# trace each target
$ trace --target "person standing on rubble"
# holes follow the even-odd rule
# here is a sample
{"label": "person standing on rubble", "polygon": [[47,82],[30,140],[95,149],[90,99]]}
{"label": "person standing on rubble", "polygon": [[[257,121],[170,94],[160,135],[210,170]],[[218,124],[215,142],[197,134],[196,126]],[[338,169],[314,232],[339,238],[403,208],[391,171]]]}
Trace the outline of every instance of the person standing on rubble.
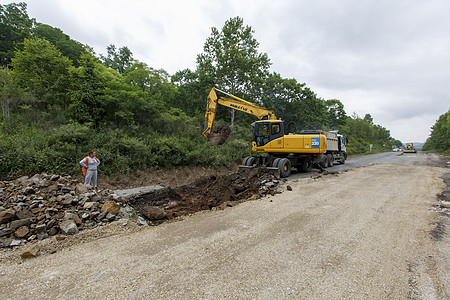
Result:
{"label": "person standing on rubble", "polygon": [[86,185],[90,185],[93,187],[97,187],[97,168],[100,163],[99,159],[96,158],[96,154],[95,151],[91,150],[89,152],[89,156],[85,157],[78,163],[83,167],[83,175],[85,175],[85,180],[84,184]]}

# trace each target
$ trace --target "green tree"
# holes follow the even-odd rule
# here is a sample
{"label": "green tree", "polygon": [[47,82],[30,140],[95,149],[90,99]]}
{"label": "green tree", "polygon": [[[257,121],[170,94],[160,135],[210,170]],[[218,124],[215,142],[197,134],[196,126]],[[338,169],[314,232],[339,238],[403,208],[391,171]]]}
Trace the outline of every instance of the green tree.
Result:
{"label": "green tree", "polygon": [[[206,80],[214,82],[216,86],[238,96],[245,98],[252,98],[256,100],[259,94],[257,92],[262,85],[268,74],[268,70],[270,66],[270,61],[267,54],[258,52],[259,43],[253,36],[254,32],[250,26],[244,26],[243,18],[235,17],[226,21],[224,27],[220,31],[213,26],[212,32],[204,44],[203,53],[198,55],[197,60],[197,70],[201,78],[206,76]],[[234,127],[235,109],[230,110],[231,116],[231,126]]]}
{"label": "green tree", "polygon": [[199,77],[198,73],[189,69],[185,69],[177,72],[171,77],[171,81],[173,85],[177,88],[177,93],[171,106],[182,109],[185,113],[192,116],[195,115],[203,115],[206,104],[206,96],[213,83],[202,82]]}
{"label": "green tree", "polygon": [[366,113],[368,114],[365,114],[364,119],[367,123],[372,124],[373,124],[373,118],[370,114]]}
{"label": "green tree", "polygon": [[115,45],[109,45],[107,48],[107,56],[100,55],[100,58],[104,65],[117,71],[121,74],[126,73],[131,66],[134,60],[132,56],[132,53],[129,48],[125,46],[120,48],[117,51]]}
{"label": "green tree", "polygon": [[5,119],[9,119],[11,112],[16,109],[21,104],[27,103],[29,100],[29,95],[19,87],[17,86],[13,80],[12,72],[8,69],[4,68],[0,68],[0,100],[2,115]]}
{"label": "green tree", "polygon": [[323,100],[319,99],[316,94],[303,83],[298,83],[296,79],[290,79],[282,78],[280,74],[274,73],[269,75],[268,79],[262,89],[262,102],[264,107],[274,110],[276,114],[284,120],[287,125],[290,122],[294,122],[298,130],[303,129],[322,128],[326,120],[326,108]]}
{"label": "green tree", "polygon": [[434,125],[431,128],[431,132],[422,149],[428,151],[433,151],[442,152],[446,154],[450,154],[450,110],[445,113],[441,115]]}
{"label": "green tree", "polygon": [[24,39],[24,50],[18,51],[12,60],[11,66],[13,67],[15,78],[20,87],[27,89],[39,102],[43,108],[49,108],[56,104],[64,104],[66,99],[66,91],[68,84],[68,75],[71,64],[70,60],[66,57],[62,56],[61,52],[56,47],[46,40],[38,38]]}
{"label": "green tree", "polygon": [[84,54],[81,59],[80,63],[80,67],[72,69],[70,73],[71,80],[70,95],[70,109],[72,118],[82,124],[85,123],[93,123],[98,126],[102,121],[104,117],[104,104],[101,100],[106,86],[105,80],[100,76],[100,72],[96,68],[97,60],[92,54]]}
{"label": "green tree", "polygon": [[23,40],[30,37],[32,28],[35,23],[35,19],[30,19],[27,12],[27,4],[23,2],[18,3],[13,3],[5,5],[0,5],[0,66],[4,67],[10,64],[11,60],[14,56],[15,49],[22,49]]}
{"label": "green tree", "polygon": [[343,106],[342,102],[337,99],[329,99],[331,100],[327,100],[323,103],[325,103],[327,113],[326,126],[331,129],[336,129],[345,124],[345,120],[347,117],[346,113],[344,109],[344,104]]}
{"label": "green tree", "polygon": [[49,25],[45,24],[37,23],[37,25],[33,28],[32,32],[35,37],[43,38],[51,42],[57,49],[61,51],[62,55],[66,56],[71,60],[73,65],[79,67],[78,61],[81,58],[82,54],[86,53],[86,48],[80,43],[76,41],[71,39],[68,35],[64,34],[59,28],[55,28]]}

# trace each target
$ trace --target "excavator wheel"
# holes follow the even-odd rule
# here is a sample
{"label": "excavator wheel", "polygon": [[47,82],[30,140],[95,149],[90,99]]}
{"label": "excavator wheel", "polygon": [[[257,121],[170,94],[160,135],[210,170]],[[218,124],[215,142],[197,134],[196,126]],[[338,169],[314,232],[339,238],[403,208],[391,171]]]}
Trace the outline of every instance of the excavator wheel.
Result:
{"label": "excavator wheel", "polygon": [[282,158],[278,163],[278,167],[280,171],[280,177],[285,178],[289,177],[291,173],[291,162],[290,160],[286,158]]}
{"label": "excavator wheel", "polygon": [[311,171],[312,167],[312,163],[310,159],[308,158],[306,158],[302,160],[301,167],[300,166],[301,172],[306,173],[310,171]]}
{"label": "excavator wheel", "polygon": [[256,161],[256,157],[249,157],[247,161],[246,162],[246,166],[252,166],[254,165]]}
{"label": "excavator wheel", "polygon": [[277,168],[278,168],[278,165],[281,159],[279,158],[275,158],[272,163],[272,167]]}
{"label": "excavator wheel", "polygon": [[247,165],[247,162],[250,157],[245,157],[242,162],[242,165],[245,166]]}

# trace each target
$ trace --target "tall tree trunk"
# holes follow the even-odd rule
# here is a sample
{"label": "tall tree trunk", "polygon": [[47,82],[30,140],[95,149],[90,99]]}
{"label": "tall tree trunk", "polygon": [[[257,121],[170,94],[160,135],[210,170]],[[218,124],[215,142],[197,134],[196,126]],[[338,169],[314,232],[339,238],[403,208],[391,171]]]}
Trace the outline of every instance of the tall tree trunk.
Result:
{"label": "tall tree trunk", "polygon": [[231,129],[233,133],[234,130],[234,123],[236,110],[234,109],[230,109],[229,112],[230,110],[231,122]]}

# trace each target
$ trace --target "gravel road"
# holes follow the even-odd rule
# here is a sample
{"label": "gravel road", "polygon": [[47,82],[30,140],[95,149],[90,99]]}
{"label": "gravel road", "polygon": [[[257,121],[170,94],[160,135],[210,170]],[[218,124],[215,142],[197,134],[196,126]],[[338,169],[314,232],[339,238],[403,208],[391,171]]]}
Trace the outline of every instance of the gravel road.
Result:
{"label": "gravel road", "polygon": [[362,163],[363,168],[350,160],[344,165],[335,167],[349,168],[346,172],[313,178],[295,178],[296,174],[287,183],[292,189],[281,194],[243,203],[225,210],[203,211],[180,220],[133,232],[126,232],[100,239],[89,240],[49,255],[43,255],[19,263],[12,261],[0,265],[0,284],[2,299],[244,299],[449,299],[450,244],[445,229],[449,223],[447,218],[430,209],[436,200],[436,195],[446,188],[441,178],[449,169],[437,166],[440,158],[431,154],[419,153],[415,156],[398,156],[390,152],[378,157],[375,164]]}

